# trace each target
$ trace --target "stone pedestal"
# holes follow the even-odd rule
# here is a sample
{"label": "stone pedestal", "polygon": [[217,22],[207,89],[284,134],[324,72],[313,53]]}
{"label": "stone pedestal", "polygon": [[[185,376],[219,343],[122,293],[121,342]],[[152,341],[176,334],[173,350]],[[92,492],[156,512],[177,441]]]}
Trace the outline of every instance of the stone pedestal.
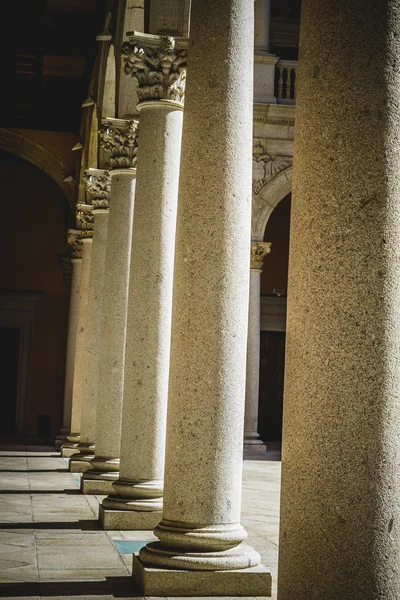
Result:
{"label": "stone pedestal", "polygon": [[82,367],[86,329],[88,294],[91,263],[91,257],[93,226],[92,205],[77,205],[77,220],[82,229],[80,231],[80,237],[82,241],[82,259],[78,306],[73,378],[72,395],[71,426],[71,431],[68,436],[68,443],[64,444],[61,449],[61,453],[63,457],[68,457],[75,453],[80,437],[82,398],[82,381],[84,374]]}
{"label": "stone pedestal", "polygon": [[296,111],[295,156],[291,221],[283,440],[278,600],[351,600],[379,598],[398,600],[400,585],[400,180],[400,19],[398,3],[379,0],[337,0],[313,0],[303,3],[300,65]]}
{"label": "stone pedestal", "polygon": [[260,438],[258,431],[259,389],[260,355],[260,278],[262,270],[263,257],[271,251],[271,244],[267,242],[252,242],[251,248],[249,305],[246,374],[245,416],[244,421],[244,453],[265,453],[267,449],[266,445]]}
{"label": "stone pedestal", "polygon": [[79,303],[81,273],[82,253],[83,246],[80,237],[80,230],[68,230],[68,244],[70,249],[72,270],[71,283],[69,312],[67,341],[64,394],[63,419],[63,426],[57,439],[67,442],[67,435],[71,433],[72,395],[73,391],[74,369],[75,354],[77,327]]}
{"label": "stone pedestal", "polygon": [[[196,595],[255,595],[270,592],[271,576],[265,569],[250,570],[260,564],[260,557],[257,552],[242,543],[247,535],[240,523],[241,485],[248,307],[251,205],[252,99],[253,3],[240,0],[193,0],[192,5],[188,73],[179,192],[174,287],[163,519],[154,531],[160,541],[146,545],[134,562],[134,579],[142,595],[157,595],[162,587],[172,596],[187,595],[187,589],[196,590]],[[221,35],[221,31],[229,31],[229,35]]]}
{"label": "stone pedestal", "polygon": [[99,361],[100,329],[102,304],[108,217],[108,203],[110,187],[109,172],[97,169],[90,169],[86,172],[88,191],[92,198],[94,221],[92,250],[85,337],[84,348],[82,359],[82,369],[83,375],[81,385],[82,403],[80,440],[77,448],[78,453],[70,458],[69,471],[82,472],[90,468],[90,461],[94,456],[94,443],[96,423],[96,404],[99,369]]}
{"label": "stone pedestal", "polygon": [[129,121],[117,119],[109,119],[100,131],[100,141],[105,150],[111,152],[110,162],[113,168],[110,172],[111,182],[110,196],[112,200],[109,211],[105,266],[102,313],[100,333],[99,366],[99,379],[97,396],[96,433],[95,457],[91,462],[91,469],[85,472],[81,482],[81,489],[86,494],[108,494],[113,492],[112,482],[118,478],[121,432],[121,420],[123,388],[128,298],[129,272],[131,252],[133,213],[136,178],[136,169],[131,167],[136,164],[137,143],[136,139],[137,121]]}
{"label": "stone pedestal", "polygon": [[[139,76],[140,118],[134,224],[132,234],[132,258],[130,272],[121,446],[120,471],[119,478],[113,485],[114,493],[102,501],[105,512],[112,510],[120,513],[121,523],[119,529],[143,529],[148,522],[151,529],[161,519],[169,364],[175,232],[180,158],[186,57],[186,49],[175,45],[174,39],[148,35],[131,39],[121,48],[126,57],[125,71]],[[161,99],[156,100],[147,99],[156,95],[154,69],[163,82]],[[152,65],[149,78],[148,62]]]}

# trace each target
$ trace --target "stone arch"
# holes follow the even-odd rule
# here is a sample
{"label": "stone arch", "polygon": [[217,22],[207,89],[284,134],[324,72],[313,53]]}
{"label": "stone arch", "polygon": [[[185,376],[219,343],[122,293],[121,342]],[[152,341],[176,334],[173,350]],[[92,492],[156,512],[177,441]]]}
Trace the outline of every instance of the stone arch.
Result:
{"label": "stone arch", "polygon": [[55,182],[61,190],[66,198],[73,214],[75,211],[75,182],[67,165],[54,153],[44,146],[22,134],[13,130],[0,128],[0,149],[11,154],[18,156],[31,163],[37,167]]}
{"label": "stone arch", "polygon": [[108,50],[108,54],[106,62],[104,81],[102,100],[101,113],[102,117],[115,117],[116,91],[116,64],[114,46],[111,42]]}
{"label": "stone arch", "polygon": [[262,241],[267,223],[272,212],[279,202],[291,192],[292,186],[292,165],[275,175],[257,194],[253,193],[252,220],[252,239],[255,241]]}

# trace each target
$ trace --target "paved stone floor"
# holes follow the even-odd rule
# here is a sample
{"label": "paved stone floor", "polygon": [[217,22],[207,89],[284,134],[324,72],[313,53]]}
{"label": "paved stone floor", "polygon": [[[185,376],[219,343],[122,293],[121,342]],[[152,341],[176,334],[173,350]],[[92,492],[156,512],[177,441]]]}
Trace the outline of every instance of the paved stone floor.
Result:
{"label": "paved stone floor", "polygon": [[[116,598],[136,598],[130,577],[133,552],[138,551],[143,543],[154,538],[152,532],[103,532],[97,524],[98,506],[101,496],[83,496],[79,490],[79,476],[68,473],[67,462],[53,449],[28,446],[0,446],[0,597],[36,600],[42,598],[112,600]],[[242,513],[242,523],[247,530],[250,544],[261,554],[263,564],[271,570],[273,577],[273,598],[276,598],[276,588],[280,470],[279,453],[272,451],[264,457],[250,457],[244,463]]]}

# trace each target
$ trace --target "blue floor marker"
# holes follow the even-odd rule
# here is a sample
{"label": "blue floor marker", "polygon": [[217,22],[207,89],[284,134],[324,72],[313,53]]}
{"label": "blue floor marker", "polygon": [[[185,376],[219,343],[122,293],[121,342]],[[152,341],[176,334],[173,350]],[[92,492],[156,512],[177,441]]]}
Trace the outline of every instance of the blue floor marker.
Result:
{"label": "blue floor marker", "polygon": [[120,554],[132,554],[136,553],[149,542],[148,541],[126,540],[113,539],[112,541],[115,546]]}

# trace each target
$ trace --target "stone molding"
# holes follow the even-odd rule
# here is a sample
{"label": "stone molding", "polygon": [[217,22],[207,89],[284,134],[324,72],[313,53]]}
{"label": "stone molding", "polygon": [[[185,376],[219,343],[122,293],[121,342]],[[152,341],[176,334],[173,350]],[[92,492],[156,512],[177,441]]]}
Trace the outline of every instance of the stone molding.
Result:
{"label": "stone molding", "polygon": [[109,209],[109,197],[111,185],[111,180],[109,171],[100,169],[94,169],[90,168],[85,171],[85,179],[88,193],[91,198],[93,209]]}
{"label": "stone molding", "polygon": [[82,259],[82,254],[83,246],[81,238],[81,231],[74,229],[69,229],[67,233],[67,242],[69,247],[70,255],[72,259]]}
{"label": "stone molding", "polygon": [[264,257],[271,252],[271,242],[251,242],[251,255],[250,268],[256,270],[262,270],[263,262]]}
{"label": "stone molding", "polygon": [[286,332],[286,322],[287,298],[285,297],[261,296],[260,301],[260,327],[261,331],[275,331]]}
{"label": "stone molding", "polygon": [[258,194],[264,186],[268,184],[272,179],[282,171],[293,165],[293,157],[278,154],[273,156],[265,151],[261,142],[259,140],[257,144],[253,149],[253,167],[252,172],[253,182],[252,186],[254,194]]}
{"label": "stone molding", "polygon": [[99,129],[100,144],[110,155],[109,162],[112,169],[125,168],[135,168],[137,161],[138,131],[138,121],[134,120],[119,119],[113,118],[106,118],[104,122]]}
{"label": "stone molding", "polygon": [[124,69],[125,74],[135,77],[138,83],[138,94],[139,102],[154,100],[167,100],[184,104],[187,58],[187,40],[181,39],[177,40],[172,37],[128,32],[128,40],[122,45],[121,52],[125,62]]}
{"label": "stone molding", "polygon": [[84,204],[76,204],[77,216],[77,222],[80,227],[80,235],[81,239],[93,238],[94,217],[93,212],[93,206]]}

